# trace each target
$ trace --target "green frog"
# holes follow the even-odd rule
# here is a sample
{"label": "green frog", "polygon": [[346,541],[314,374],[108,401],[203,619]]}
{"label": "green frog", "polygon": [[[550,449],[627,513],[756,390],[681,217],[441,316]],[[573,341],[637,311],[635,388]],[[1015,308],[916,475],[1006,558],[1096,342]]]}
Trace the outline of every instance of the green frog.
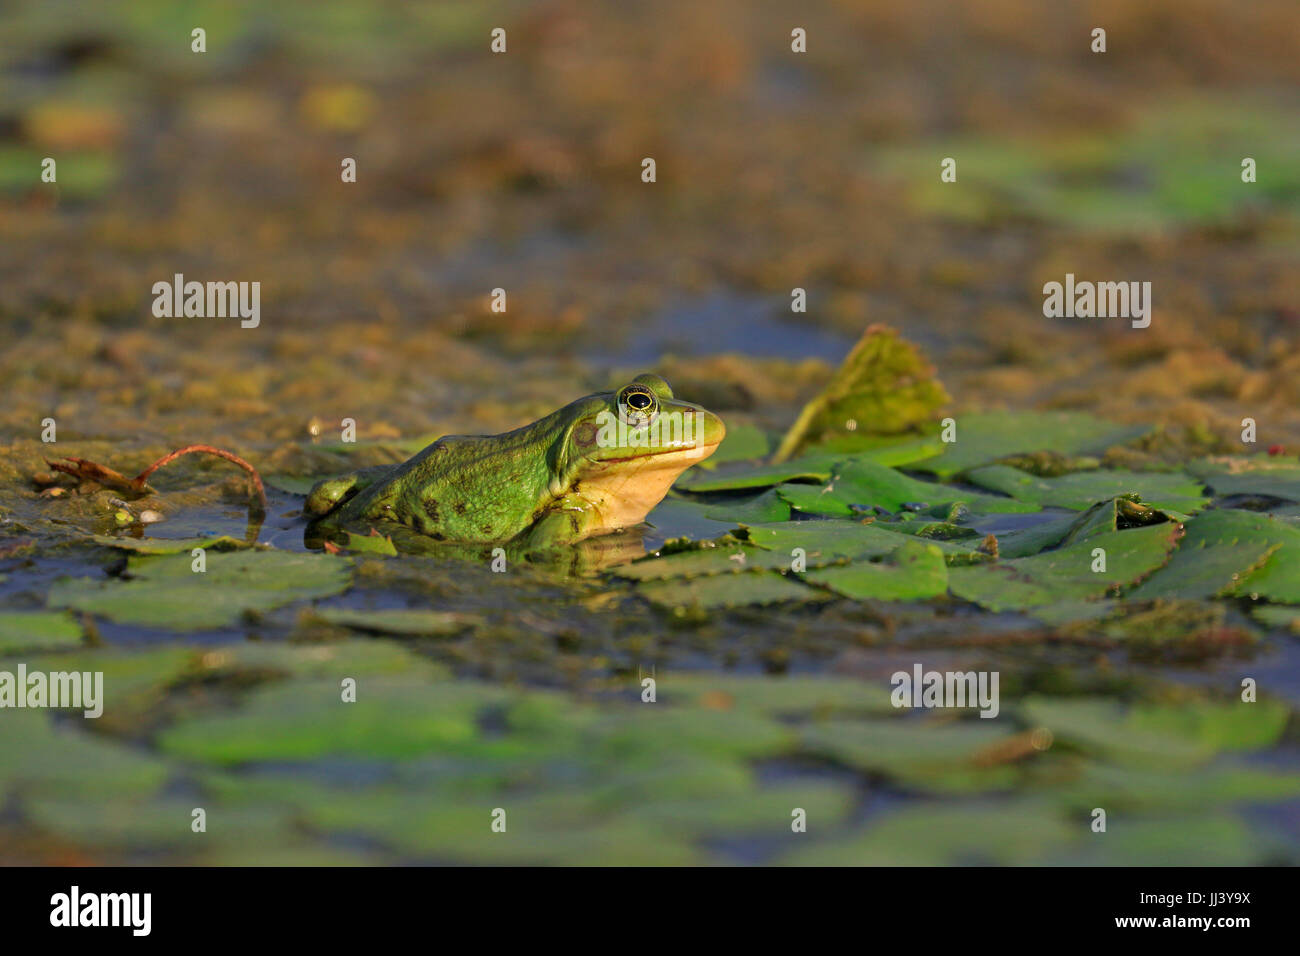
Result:
{"label": "green frog", "polygon": [[497,436],[444,436],[402,464],[369,468],[316,483],[307,497],[306,512],[342,525],[392,520],[439,541],[474,543],[521,541],[533,547],[552,547],[634,527],[663,499],[678,475],[710,456],[725,436],[725,424],[703,407],[676,399],[668,383],[658,375],[642,374],[617,391],[590,394],[531,424]]}

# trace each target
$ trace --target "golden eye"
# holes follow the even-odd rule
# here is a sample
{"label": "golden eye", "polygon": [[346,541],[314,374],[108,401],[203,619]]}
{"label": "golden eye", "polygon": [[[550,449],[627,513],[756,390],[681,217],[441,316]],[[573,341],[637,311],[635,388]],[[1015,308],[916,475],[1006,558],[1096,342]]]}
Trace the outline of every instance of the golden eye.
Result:
{"label": "golden eye", "polygon": [[658,410],[658,399],[650,389],[641,385],[631,385],[624,388],[618,395],[619,414],[623,421],[634,427],[640,427],[650,423]]}

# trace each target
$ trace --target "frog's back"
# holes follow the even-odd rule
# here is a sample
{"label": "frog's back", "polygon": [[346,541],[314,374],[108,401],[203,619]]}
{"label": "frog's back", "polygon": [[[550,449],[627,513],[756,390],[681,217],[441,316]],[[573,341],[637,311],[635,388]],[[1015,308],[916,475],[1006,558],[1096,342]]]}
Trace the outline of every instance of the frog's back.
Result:
{"label": "frog's back", "polygon": [[357,494],[339,513],[342,521],[390,520],[400,522],[436,539],[489,542],[509,540],[531,525],[539,508],[548,495],[548,472],[524,442],[510,442],[513,433],[501,436],[445,436],[390,472],[386,479]]}

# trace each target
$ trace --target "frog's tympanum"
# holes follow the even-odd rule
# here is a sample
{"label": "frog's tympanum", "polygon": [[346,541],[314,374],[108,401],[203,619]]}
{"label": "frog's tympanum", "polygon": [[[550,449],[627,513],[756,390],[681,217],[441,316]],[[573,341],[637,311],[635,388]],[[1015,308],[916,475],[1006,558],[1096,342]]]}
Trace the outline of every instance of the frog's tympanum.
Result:
{"label": "frog's tympanum", "polygon": [[317,484],[307,497],[306,512],[341,523],[398,522],[437,540],[482,543],[521,540],[540,547],[563,544],[635,526],[660,502],[681,472],[711,455],[726,434],[722,420],[702,407],[676,399],[665,379],[644,373],[619,390],[588,395],[531,424],[497,436],[444,436],[402,464],[365,469]]}

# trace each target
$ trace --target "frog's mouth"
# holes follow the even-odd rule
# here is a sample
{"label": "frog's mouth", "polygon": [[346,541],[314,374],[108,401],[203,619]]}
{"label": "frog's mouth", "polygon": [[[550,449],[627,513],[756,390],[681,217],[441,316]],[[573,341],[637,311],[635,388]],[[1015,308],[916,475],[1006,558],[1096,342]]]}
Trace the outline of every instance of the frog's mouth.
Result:
{"label": "frog's mouth", "polygon": [[653,459],[661,462],[666,456],[675,461],[679,459],[684,462],[683,469],[710,456],[717,448],[720,442],[707,444],[702,443],[687,447],[670,447],[644,454],[613,458],[607,458],[600,461],[602,465],[634,462],[638,460],[644,460]]}

